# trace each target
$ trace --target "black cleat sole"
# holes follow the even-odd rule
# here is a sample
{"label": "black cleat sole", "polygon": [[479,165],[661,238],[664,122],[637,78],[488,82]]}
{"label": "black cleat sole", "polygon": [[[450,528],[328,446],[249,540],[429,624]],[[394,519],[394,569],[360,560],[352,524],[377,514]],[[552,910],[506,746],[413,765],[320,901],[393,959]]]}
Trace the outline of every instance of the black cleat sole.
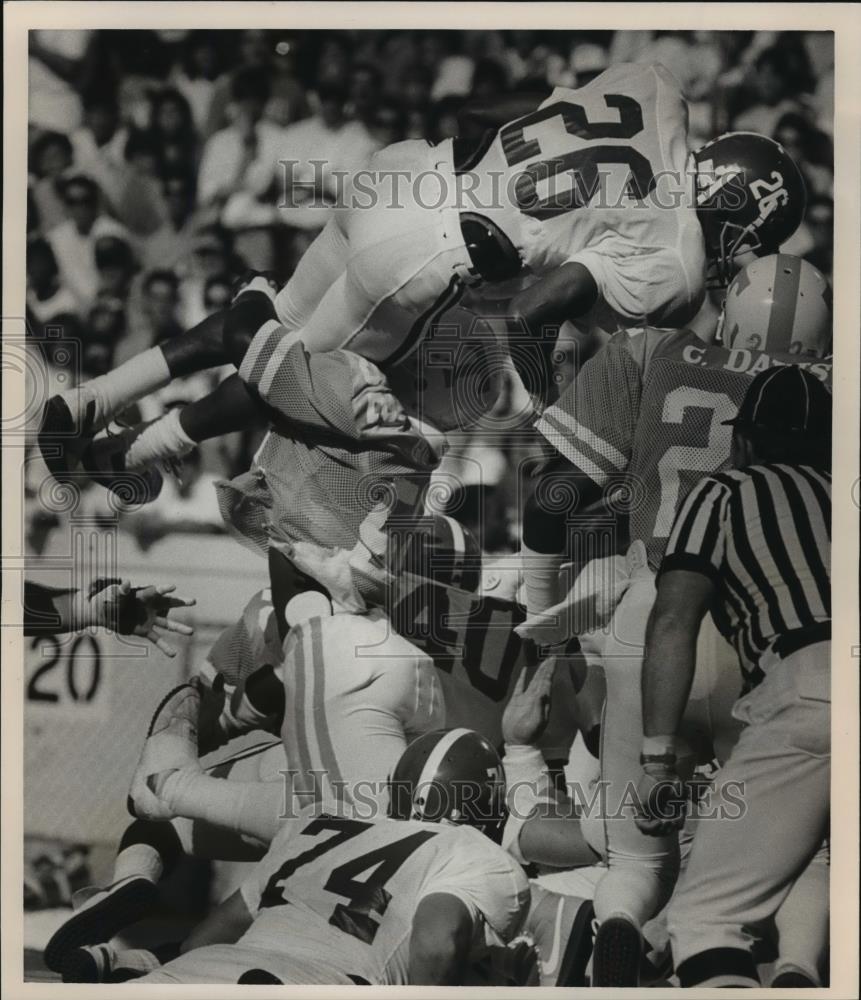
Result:
{"label": "black cleat sole", "polygon": [[56,931],[49,941],[44,952],[44,961],[48,968],[55,972],[60,972],[69,953],[86,945],[98,944],[108,941],[119,931],[149,914],[155,906],[158,896],[158,890],[155,884],[147,879],[135,878],[119,888],[97,904],[77,912]]}
{"label": "black cleat sole", "polygon": [[619,917],[606,920],[599,927],[595,938],[592,971],[591,987],[614,987],[618,988],[635,987],[639,985],[640,964],[642,948],[641,938],[638,929],[628,920]]}

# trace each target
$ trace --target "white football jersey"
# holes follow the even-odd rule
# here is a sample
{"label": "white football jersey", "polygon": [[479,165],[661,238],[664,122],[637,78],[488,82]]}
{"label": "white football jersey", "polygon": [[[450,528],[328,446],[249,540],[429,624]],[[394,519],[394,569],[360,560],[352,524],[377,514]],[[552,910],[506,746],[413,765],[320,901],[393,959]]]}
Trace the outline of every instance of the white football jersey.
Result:
{"label": "white football jersey", "polygon": [[273,953],[266,969],[277,976],[282,965],[287,973],[293,961],[330,970],[333,982],[341,982],[345,976],[372,984],[403,985],[408,984],[410,938],[414,914],[423,897],[440,892],[456,896],[471,914],[474,930],[472,961],[482,959],[489,947],[507,943],[518,933],[526,916],[530,898],[528,881],[521,867],[506,853],[473,828],[385,819],[369,822],[327,814],[313,816],[310,812],[286,821],[267,854],[239,890],[255,921],[238,944]]}
{"label": "white football jersey", "polygon": [[544,273],[570,261],[586,265],[597,284],[604,304],[630,324],[648,320],[662,326],[679,325],[695,314],[704,293],[704,244],[693,201],[693,182],[687,145],[687,108],[675,79],[661,65],[621,64],[612,67],[578,90],[558,86],[536,110],[503,126],[478,164],[461,176],[460,207],[486,216],[504,231],[532,272]]}

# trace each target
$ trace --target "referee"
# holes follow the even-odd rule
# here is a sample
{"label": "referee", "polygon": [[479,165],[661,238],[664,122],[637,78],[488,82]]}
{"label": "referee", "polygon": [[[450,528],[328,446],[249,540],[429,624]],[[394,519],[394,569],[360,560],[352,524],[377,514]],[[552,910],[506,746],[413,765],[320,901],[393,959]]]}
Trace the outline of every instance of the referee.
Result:
{"label": "referee", "polygon": [[699,625],[708,610],[738,654],[745,685],[732,713],[746,724],[698,823],[688,866],[668,907],[668,926],[680,986],[755,986],[759,984],[748,927],[773,916],[827,835],[829,819],[830,737],[830,645],[831,395],[822,383],[805,369],[792,365],[768,369],[753,380],[733,424],[732,470],[706,477],[692,490],[678,513],[658,576],[657,598],[649,623],[642,685],[644,737],[638,793],[642,811],[637,825],[646,833],[663,834],[684,822],[661,807],[661,791],[679,787],[675,767],[675,735],[691,689]]}

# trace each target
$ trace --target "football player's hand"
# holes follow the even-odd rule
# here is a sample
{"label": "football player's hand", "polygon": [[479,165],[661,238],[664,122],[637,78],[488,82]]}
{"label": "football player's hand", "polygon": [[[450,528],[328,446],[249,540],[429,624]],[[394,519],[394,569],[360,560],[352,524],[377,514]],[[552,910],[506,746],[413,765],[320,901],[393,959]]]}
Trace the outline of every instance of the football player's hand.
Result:
{"label": "football player's hand", "polygon": [[686,802],[685,787],[676,770],[675,764],[668,761],[655,760],[641,760],[641,772],[637,787],[638,814],[635,819],[636,826],[643,833],[650,836],[665,836],[681,829],[685,822]]}
{"label": "football player's hand", "polygon": [[550,709],[552,680],[556,665],[556,657],[549,657],[538,666],[530,682],[526,682],[528,667],[523,667],[502,717],[502,733],[505,744],[526,746],[534,744],[542,734],[547,725]]}
{"label": "football player's hand", "polygon": [[175,648],[164,639],[171,633],[187,636],[193,635],[193,628],[170,617],[170,612],[178,608],[195,606],[196,600],[172,595],[176,585],[163,585],[132,589],[130,581],[126,580],[118,584],[112,584],[94,596],[93,601],[101,601],[98,619],[98,623],[114,629],[121,634],[136,635],[146,638],[168,657],[173,658],[176,654]]}

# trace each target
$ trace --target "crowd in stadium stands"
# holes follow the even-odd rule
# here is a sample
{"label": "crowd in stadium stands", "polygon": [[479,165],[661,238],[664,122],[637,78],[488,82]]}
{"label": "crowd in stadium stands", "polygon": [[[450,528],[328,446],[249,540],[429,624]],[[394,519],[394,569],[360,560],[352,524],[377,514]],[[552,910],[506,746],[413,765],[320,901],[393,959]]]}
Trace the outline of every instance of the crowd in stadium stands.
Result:
{"label": "crowd in stadium stands", "polygon": [[[355,170],[375,149],[405,138],[443,139],[456,133],[458,109],[468,100],[491,98],[507,91],[583,85],[611,64],[626,61],[661,62],[679,79],[689,103],[692,148],[726,129],[759,131],[780,140],[803,170],[809,197],[806,220],[784,250],[804,256],[830,277],[833,215],[832,167],[833,43],[830,33],[595,31],[87,31],[32,31],[30,53],[27,297],[29,331],[44,344],[47,327],[81,343],[80,375],[87,379],[180,332],[229,301],[233,279],[248,267],[273,269],[283,281],[325,220],[335,172]],[[247,467],[257,437],[237,435],[205,446],[200,461],[187,463],[181,486],[174,484],[133,528],[144,546],[175,527],[220,530],[209,481]],[[225,373],[220,370],[190,379],[146,403],[153,418],[167,406],[204,395]],[[483,486],[465,505],[497,503],[492,484],[504,482],[506,456],[476,441],[475,450],[487,467]],[[511,547],[513,514],[483,519],[497,536],[483,540],[490,550]],[[286,208],[283,163],[290,163],[294,195]]]}

